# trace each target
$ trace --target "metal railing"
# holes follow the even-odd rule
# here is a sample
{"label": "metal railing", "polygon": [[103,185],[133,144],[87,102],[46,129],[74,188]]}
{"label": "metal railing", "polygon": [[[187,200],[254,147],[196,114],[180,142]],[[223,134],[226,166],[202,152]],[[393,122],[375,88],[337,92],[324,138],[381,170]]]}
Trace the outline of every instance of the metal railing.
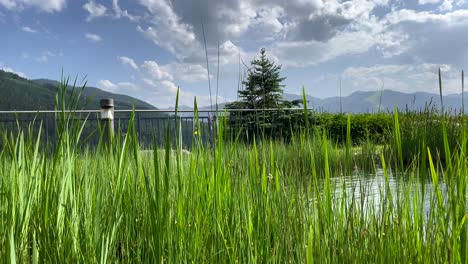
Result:
{"label": "metal railing", "polygon": [[[105,107],[101,104],[102,108],[94,110],[69,110],[13,111],[0,111],[0,131],[8,131],[14,134],[20,131],[27,131],[31,128],[37,132],[42,125],[42,137],[47,144],[53,144],[57,139],[57,127],[58,115],[64,113],[71,114],[75,120],[86,121],[81,138],[87,143],[96,145],[99,140],[99,128],[106,117],[110,114],[112,120],[112,124],[109,123],[107,128],[112,130],[114,134],[119,133],[123,134],[127,133],[130,119],[133,113],[134,118],[134,122],[140,144],[149,147],[155,142],[160,146],[164,145],[168,134],[172,143],[175,141],[175,135],[182,139],[183,147],[190,148],[195,140],[210,144],[214,141],[214,124],[218,121],[219,117],[240,115],[239,120],[233,119],[235,123],[230,126],[231,131],[239,130],[247,120],[245,118],[245,112],[253,112],[251,113],[277,111],[280,109],[246,109],[198,110],[198,123],[195,121],[195,110],[177,110],[177,116],[175,110],[140,109],[130,110],[113,109],[113,104],[109,107]],[[280,111],[304,111],[300,108],[287,108]],[[112,112],[104,115],[105,111]]]}
{"label": "metal railing", "polygon": [[[207,116],[199,117],[200,128],[196,128],[194,117],[190,116],[176,116],[171,112],[134,111],[134,122],[140,144],[150,147],[154,141],[161,146],[165,144],[168,131],[172,143],[174,142],[175,136],[180,130],[182,132],[181,137],[183,141],[184,147],[191,147],[195,135],[203,142],[209,142],[212,138],[212,118]],[[41,137],[47,144],[54,143],[57,139],[58,117],[58,112],[52,111],[38,111],[33,113],[27,112],[12,112],[2,111],[0,114],[0,132],[7,132],[16,135],[19,131],[28,132],[31,128],[34,133],[39,132],[39,127],[42,126],[42,133]],[[77,111],[68,112],[73,114],[75,120],[85,122],[83,130],[82,137],[85,143],[93,145],[98,143],[99,139],[99,123],[102,122],[101,111],[97,110]],[[133,111],[121,111],[115,112],[113,121],[114,123],[113,129],[115,135],[120,132],[123,136],[127,133],[132,112]]]}

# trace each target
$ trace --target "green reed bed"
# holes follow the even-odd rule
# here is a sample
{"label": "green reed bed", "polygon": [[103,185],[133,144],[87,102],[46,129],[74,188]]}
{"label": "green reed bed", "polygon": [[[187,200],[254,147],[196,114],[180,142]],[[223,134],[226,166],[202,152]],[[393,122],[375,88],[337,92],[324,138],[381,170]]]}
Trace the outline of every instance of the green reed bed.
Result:
{"label": "green reed bed", "polygon": [[[346,143],[340,147],[328,139],[326,132],[312,133],[303,132],[288,144],[270,141],[256,142],[250,145],[227,141],[223,138],[224,122],[219,122],[215,147],[194,146],[190,153],[182,151],[183,141],[171,146],[168,136],[165,148],[142,151],[139,146],[135,126],[132,119],[125,137],[118,133],[113,141],[88,150],[81,148],[82,125],[64,112],[60,116],[59,138],[54,151],[44,152],[41,138],[5,135],[0,155],[0,263],[103,263],[128,262],[201,263],[205,262],[228,263],[314,263],[437,262],[466,263],[467,251],[466,208],[467,142],[466,127],[463,121],[456,140],[459,144],[451,145],[445,118],[441,118],[444,160],[429,146],[421,145],[421,151],[408,166],[403,164],[402,140],[406,132],[400,129],[399,115],[394,116],[394,148],[388,158],[382,153],[375,159],[376,147],[370,142],[360,148],[360,155],[355,155],[350,134],[351,118],[347,120]],[[334,178],[382,168],[385,183],[380,190],[378,201],[362,192],[359,196],[333,183]],[[390,174],[397,170],[409,183],[393,191],[389,184]],[[433,191],[428,191],[422,181],[430,181]],[[420,186],[420,191],[414,192],[414,186]],[[393,163],[394,155],[400,162]],[[424,206],[427,200],[431,207]]]}
{"label": "green reed bed", "polygon": [[[382,186],[383,196],[377,204],[365,196],[355,199],[343,189],[341,193],[329,180],[340,171],[357,170],[356,162],[352,162],[351,149],[338,149],[324,135],[311,137],[304,134],[290,145],[271,142],[255,143],[249,146],[225,142],[219,136],[215,152],[212,148],[196,147],[189,153],[183,153],[179,147],[167,144],[165,150],[148,152],[140,151],[134,128],[121,140],[115,140],[113,144],[86,151],[79,150],[78,136],[64,132],[54,154],[50,155],[41,152],[41,139],[25,139],[22,135],[4,138],[5,147],[0,153],[1,168],[0,189],[0,262],[83,262],[87,263],[124,262],[164,262],[171,263],[196,262],[246,263],[255,262],[406,262],[464,262],[466,258],[466,144],[455,147],[445,144],[445,167],[439,166],[440,160],[427,148],[427,157],[430,162],[427,170],[436,191],[429,194],[422,189],[417,195],[410,195],[411,185],[403,186],[395,193],[387,186]],[[408,166],[404,175],[416,183],[422,177],[420,165]],[[383,167],[387,184],[389,172],[385,158],[382,154],[376,165]],[[424,195],[430,195],[431,207],[427,213],[423,205]],[[465,131],[458,140],[466,143]],[[442,181],[447,186],[443,189],[439,188]]]}

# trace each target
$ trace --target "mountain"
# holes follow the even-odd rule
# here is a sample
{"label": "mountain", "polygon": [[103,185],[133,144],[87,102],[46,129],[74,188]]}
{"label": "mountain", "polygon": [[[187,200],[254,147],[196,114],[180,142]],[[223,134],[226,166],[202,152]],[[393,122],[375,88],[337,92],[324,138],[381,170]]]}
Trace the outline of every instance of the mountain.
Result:
{"label": "mountain", "polygon": [[[422,92],[410,93],[406,93],[389,90],[381,91],[358,91],[344,97],[333,97],[321,99],[307,95],[308,107],[320,112],[344,112],[358,113],[384,111],[393,111],[395,105],[400,109],[405,109],[416,110],[423,109],[428,105],[436,107],[440,107],[440,98],[438,94]],[[55,96],[59,82],[45,79],[29,80],[12,73],[0,70],[0,111],[13,110],[50,110],[55,108]],[[83,91],[82,98],[79,104],[79,108],[90,109],[99,109],[99,100],[103,98],[113,98],[114,100],[116,109],[131,109],[135,103],[137,109],[156,109],[154,106],[130,96],[111,93],[92,87],[86,87]],[[462,107],[462,94],[450,94],[443,97],[445,109],[452,110],[460,110]],[[302,100],[302,95],[283,93],[284,100]],[[215,109],[215,106],[202,106],[198,109],[203,110]],[[179,110],[192,110],[192,106],[180,106]],[[468,105],[468,94],[465,94],[465,104]],[[192,116],[192,113],[181,113],[182,116]],[[209,115],[206,113],[199,113],[200,118]],[[223,109],[226,104],[219,104],[219,109]],[[70,94],[69,88],[66,95]]]}
{"label": "mountain", "polygon": [[[320,112],[340,112],[340,107],[342,112],[361,113],[382,111],[389,112],[393,111],[395,105],[398,109],[421,110],[428,106],[440,107],[440,96],[437,94],[422,92],[410,93],[406,93],[389,90],[381,91],[358,91],[344,97],[331,97],[323,99],[312,97],[307,95],[308,107]],[[462,94],[452,94],[443,96],[444,109],[451,110],[460,110],[462,107]],[[284,94],[285,99],[292,100],[302,99],[302,95],[290,94]],[[468,94],[465,92],[465,105],[468,105]]]}
{"label": "mountain", "polygon": [[[55,107],[55,98],[59,82],[51,80],[40,79],[38,80],[29,80],[21,77],[13,73],[7,72],[0,70],[0,91],[2,96],[0,98],[0,111],[19,110],[53,110]],[[147,103],[132,97],[108,92],[92,87],[85,87],[82,93],[78,108],[83,109],[100,109],[99,100],[103,98],[114,98],[115,109],[132,109],[134,103],[137,109],[156,109],[155,107]],[[71,92],[71,88],[68,88],[66,97],[68,98]]]}
{"label": "mountain", "polygon": [[[198,116],[201,118],[209,117],[211,115],[207,112],[202,112],[207,110],[211,110],[215,111],[216,109],[216,105],[211,106],[210,105],[206,106],[202,106],[198,107],[199,112]],[[179,106],[178,107],[178,111],[182,111],[186,110],[188,111],[192,111],[194,110],[193,106],[181,105]],[[195,115],[191,112],[180,112],[178,115],[182,117],[192,117]],[[223,110],[227,103],[219,103],[218,106],[218,110]],[[166,108],[161,109],[163,110],[167,110],[174,111],[175,107],[168,107]]]}
{"label": "mountain", "polygon": [[[347,96],[341,98],[336,96],[322,99],[306,95],[306,99],[308,103],[308,108],[313,109],[319,112],[327,112],[336,113],[340,112],[361,113],[365,113],[382,111],[387,112],[392,112],[395,106],[399,109],[422,110],[427,106],[439,108],[440,104],[440,97],[438,94],[422,92],[406,93],[390,90],[384,90],[382,91],[357,91]],[[460,110],[462,107],[462,94],[450,94],[443,97],[443,102],[446,110]],[[302,95],[286,93],[284,93],[283,98],[290,101],[295,100],[302,100]],[[465,105],[468,105],[468,93],[465,93]],[[205,106],[198,109],[210,109],[210,106]],[[223,109],[224,105],[220,105],[218,109]],[[185,106],[184,109],[192,109],[191,107]],[[188,115],[190,113],[184,113]]]}
{"label": "mountain", "polygon": [[[101,99],[110,98],[114,99],[115,109],[132,109],[135,103],[136,109],[158,109],[150,104],[130,96],[108,92],[94,87],[90,87],[86,86],[81,94],[87,98],[92,98],[92,100],[97,102],[97,104],[93,103],[90,103],[91,108],[95,109],[97,105],[99,109],[99,100]],[[60,82],[52,80],[44,79],[37,79],[31,81],[35,83],[44,86],[56,89]]]}

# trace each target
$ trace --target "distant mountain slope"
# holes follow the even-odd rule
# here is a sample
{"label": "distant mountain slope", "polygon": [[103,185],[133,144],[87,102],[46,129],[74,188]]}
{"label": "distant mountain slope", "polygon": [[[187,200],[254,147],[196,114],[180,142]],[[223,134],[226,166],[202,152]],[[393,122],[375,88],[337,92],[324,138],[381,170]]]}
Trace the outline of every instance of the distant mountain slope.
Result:
{"label": "distant mountain slope", "polygon": [[[332,97],[323,99],[307,96],[308,103],[308,107],[322,112],[340,112],[340,105],[343,112],[358,113],[384,111],[393,111],[395,105],[399,109],[422,110],[428,105],[436,107],[440,107],[440,96],[437,94],[422,92],[410,93],[406,93],[389,90],[382,91],[358,91],[340,99],[339,97]],[[443,96],[444,108],[450,110],[461,109],[462,105],[462,94],[451,94]],[[283,96],[289,100],[301,99],[302,95],[286,94]],[[468,94],[465,92],[465,105],[468,105]]]}
{"label": "distant mountain slope", "polygon": [[[340,104],[342,112],[359,113],[365,113],[383,111],[388,112],[392,112],[395,106],[399,109],[420,110],[424,109],[426,105],[438,108],[440,105],[440,96],[437,94],[422,92],[410,93],[406,93],[389,90],[381,91],[358,91],[344,97],[331,97],[322,99],[306,95],[306,99],[308,102],[308,108],[314,109],[319,112],[330,112],[335,113],[340,112]],[[444,105],[446,110],[461,110],[462,104],[462,94],[451,94],[443,97]],[[302,100],[302,95],[294,94],[284,93],[283,98],[290,101],[295,100]],[[199,110],[209,110],[211,106],[200,106]],[[178,109],[190,110],[194,108],[187,106],[182,106]],[[465,104],[468,108],[468,93],[465,93]],[[182,113],[183,116],[192,116],[192,113]],[[226,104],[220,104],[218,109],[223,109]],[[207,113],[200,113],[199,116],[207,116]],[[172,107],[167,109],[174,109]]]}
{"label": "distant mountain slope", "polygon": [[[438,94],[421,92],[411,93],[406,93],[389,90],[382,91],[358,91],[341,98],[337,97],[333,97],[322,99],[307,95],[308,107],[318,111],[335,112],[348,112],[355,113],[385,111],[393,111],[394,105],[401,109],[409,109],[413,110],[424,109],[429,104],[438,108],[440,104],[440,98]],[[0,70],[0,110],[49,110],[54,109],[55,98],[58,82],[44,79],[32,80],[28,80],[13,73],[7,72]],[[86,87],[83,92],[83,97],[80,103],[80,108],[91,109],[99,109],[99,100],[103,98],[114,98],[117,109],[132,109],[134,103],[137,109],[156,109],[154,106],[130,96],[111,93],[92,87]],[[461,109],[462,105],[462,98],[461,94],[451,94],[443,97],[445,109]],[[284,93],[284,100],[302,100],[302,95]],[[192,110],[192,106],[180,106],[179,109]],[[211,109],[211,106],[200,106],[199,110],[206,110]],[[465,94],[465,105],[468,105],[468,94]],[[220,104],[218,109],[223,109],[226,104]],[[200,113],[200,116],[208,116],[208,113]],[[191,113],[185,113],[181,115],[191,116]],[[89,99],[88,105],[85,103]]]}
{"label": "distant mountain slope", "polygon": [[[94,87],[86,87],[83,91],[83,95],[88,98],[91,97],[97,102],[97,106],[99,107],[99,99],[110,98],[114,99],[116,109],[132,109],[135,103],[137,109],[155,109],[157,108],[150,104],[130,96],[108,92]],[[49,80],[45,79],[38,79],[36,80],[32,80],[32,82],[45,86],[56,88],[59,83],[58,81]]]}
{"label": "distant mountain slope", "polygon": [[[21,77],[13,73],[7,72],[0,70],[0,111],[17,110],[52,110],[55,106],[55,98],[58,82],[49,80],[29,80]],[[132,109],[134,102],[137,109],[155,109],[155,107],[149,104],[135,98],[129,96],[110,93],[93,87],[85,87],[83,94],[79,104],[79,108],[90,109],[99,109],[99,100],[103,98],[113,98],[117,109]],[[71,93],[68,89],[67,96]]]}

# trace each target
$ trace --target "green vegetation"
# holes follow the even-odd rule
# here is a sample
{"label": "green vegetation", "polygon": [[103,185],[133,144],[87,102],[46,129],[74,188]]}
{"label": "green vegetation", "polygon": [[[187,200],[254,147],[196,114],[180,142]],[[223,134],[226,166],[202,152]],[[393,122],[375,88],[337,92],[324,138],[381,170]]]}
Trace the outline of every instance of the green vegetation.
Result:
{"label": "green vegetation", "polygon": [[[383,113],[379,113],[375,114],[354,114],[350,116],[351,120],[350,135],[355,145],[359,145],[366,141],[370,141],[375,144],[383,144],[386,140],[386,136],[388,132],[393,126],[393,119],[391,114]],[[330,139],[334,140],[342,145],[344,145],[346,141],[346,136],[348,116],[347,114],[317,113],[313,115],[312,124],[322,131],[326,131]]]}
{"label": "green vegetation", "polygon": [[[47,80],[28,80],[13,73],[7,72],[0,70],[0,91],[2,95],[0,98],[1,111],[26,110],[50,110],[55,108],[55,103],[54,99],[57,91],[58,82]],[[116,102],[115,109],[132,109],[135,103],[136,109],[155,109],[149,104],[126,95],[121,95],[103,91],[99,89],[91,87],[85,87],[86,83],[78,82],[75,83],[77,87],[83,85],[82,96],[78,105],[78,109],[99,109],[99,100],[103,98],[113,98]],[[66,90],[66,99],[70,98],[72,86]]]}
{"label": "green vegetation", "polygon": [[[240,109],[249,111],[235,112],[230,114],[229,119],[229,124],[237,131],[241,130],[243,138],[248,138],[252,139],[254,135],[269,138],[287,138],[292,135],[282,135],[281,132],[287,132],[291,126],[296,127],[299,123],[297,118],[301,119],[302,113],[298,112],[283,110],[294,106],[298,107],[301,100],[289,101],[283,100],[283,89],[284,85],[280,84],[287,78],[280,76],[281,65],[276,65],[266,57],[266,49],[262,48],[260,52],[260,58],[252,60],[247,79],[243,83],[245,89],[237,91],[241,100],[230,103],[226,105],[226,109]],[[279,109],[275,111],[264,111],[264,109],[274,109]]]}
{"label": "green vegetation", "polygon": [[[113,98],[115,101],[115,107],[117,110],[142,109],[156,109],[154,106],[126,95],[121,95],[103,91],[97,88],[87,87],[85,82],[65,80],[61,83],[54,81],[41,79],[39,80],[28,80],[13,73],[7,72],[0,70],[0,91],[2,95],[0,98],[0,111],[29,110],[35,111],[40,110],[61,110],[65,107],[69,107],[72,103],[70,98],[77,98],[77,101],[73,103],[75,110],[91,109],[95,110],[100,108],[100,99],[107,98]],[[19,128],[27,133],[30,122],[36,120],[33,128],[37,131],[42,121],[42,137],[45,142],[56,142],[57,138],[56,116],[52,113],[43,113],[39,114],[34,113],[30,114],[22,114],[17,116],[10,114],[4,114],[0,116],[0,131],[8,130],[17,133]],[[86,123],[83,134],[87,136],[82,140],[88,145],[96,145],[99,139],[97,122],[96,120],[100,118],[98,113],[88,114],[76,114],[74,118],[91,119],[92,121]],[[157,126],[164,128],[169,126],[168,116],[160,113],[138,113],[135,119],[137,126],[142,126],[143,120],[150,118],[157,119]],[[116,113],[116,126],[121,126],[126,130],[130,116],[130,113]],[[154,134],[149,128],[143,133],[139,134],[141,142],[147,145],[151,144]],[[66,105],[58,104],[55,99],[57,94],[64,101]],[[57,87],[64,88],[57,90]],[[0,142],[1,147],[4,142]],[[61,86],[66,83],[65,87]]]}
{"label": "green vegetation", "polygon": [[[161,151],[155,144],[152,151],[142,151],[137,138],[135,118],[131,119],[124,137],[120,130],[111,144],[100,144],[95,150],[83,149],[83,123],[67,112],[59,113],[58,141],[51,153],[43,153],[41,131],[17,134],[5,133],[0,156],[0,262],[64,263],[149,262],[183,263],[188,262],[247,263],[256,262],[359,263],[392,262],[415,263],[438,262],[465,263],[467,255],[466,203],[467,147],[466,123],[461,121],[457,134],[451,134],[449,116],[431,115],[440,122],[442,149],[437,149],[426,144],[418,145],[421,149],[409,165],[403,162],[408,131],[405,124],[419,124],[419,116],[413,117],[413,123],[403,120],[412,116],[394,114],[389,134],[394,143],[384,145],[386,151],[376,154],[377,146],[370,140],[353,148],[353,125],[354,118],[347,116],[344,142],[330,139],[326,129],[314,129],[308,122],[310,112],[304,111],[305,128],[288,142],[264,140],[247,145],[223,137],[227,120],[219,120],[216,145],[207,149],[199,140],[190,152],[183,151],[179,133],[172,136],[167,129],[166,146]],[[375,173],[379,167],[383,173],[383,184],[380,188],[381,197],[376,201],[362,186],[358,198],[355,192],[333,184],[335,178],[344,175],[361,175],[366,171]],[[400,171],[399,177],[407,179],[407,184],[395,190],[390,188],[390,178],[396,169]],[[420,129],[419,134],[427,139],[430,131]],[[430,182],[432,191],[426,190],[426,181]],[[72,108],[78,100],[69,100]],[[63,96],[59,103],[66,102]]]}

